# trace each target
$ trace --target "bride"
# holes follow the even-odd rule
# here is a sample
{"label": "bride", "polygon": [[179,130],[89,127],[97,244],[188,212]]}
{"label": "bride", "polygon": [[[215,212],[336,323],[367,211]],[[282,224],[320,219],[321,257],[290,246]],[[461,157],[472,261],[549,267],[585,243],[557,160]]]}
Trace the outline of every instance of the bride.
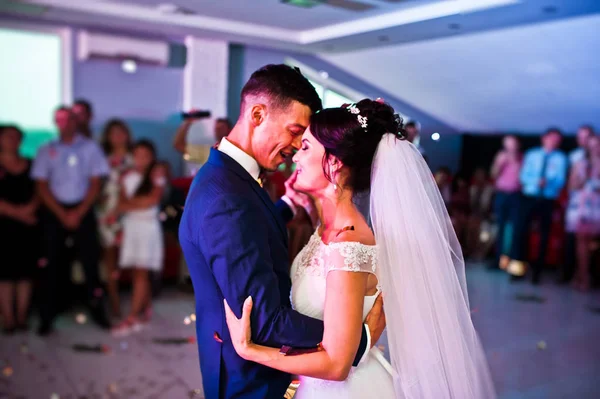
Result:
{"label": "bride", "polygon": [[[298,169],[294,189],[310,194],[315,200],[320,214],[320,226],[294,261],[292,267],[292,302],[295,309],[304,314],[324,320],[324,338],[317,352],[293,356],[283,356],[278,349],[256,345],[251,340],[250,315],[253,300],[249,297],[244,304],[242,317],[239,321],[225,302],[227,321],[235,349],[242,358],[301,377],[301,383],[296,395],[298,399],[352,398],[489,399],[495,395],[484,354],[471,320],[462,254],[442,199],[428,167],[417,149],[403,138],[401,121],[392,108],[380,100],[366,99],[347,107],[326,109],[314,115],[302,139],[302,147],[294,157]],[[391,366],[377,348],[373,348],[357,368],[351,367],[359,341],[362,321],[380,293],[384,298]],[[370,213],[373,231],[353,203],[353,195],[370,190]]]}

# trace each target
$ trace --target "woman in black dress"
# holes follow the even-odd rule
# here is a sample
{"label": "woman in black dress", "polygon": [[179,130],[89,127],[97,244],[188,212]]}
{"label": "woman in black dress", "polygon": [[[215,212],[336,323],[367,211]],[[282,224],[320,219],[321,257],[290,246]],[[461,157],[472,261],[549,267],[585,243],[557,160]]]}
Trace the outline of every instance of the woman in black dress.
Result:
{"label": "woman in black dress", "polygon": [[[0,126],[0,244],[2,248],[0,252],[0,308],[3,318],[3,328],[6,333],[12,333],[17,329],[27,329],[27,315],[31,296],[33,275],[37,265],[39,236],[37,226],[37,216],[38,200],[36,199],[34,182],[29,175],[31,165],[30,161],[20,156],[18,152],[23,136],[22,132],[15,126]],[[17,316],[14,315],[16,297]]]}

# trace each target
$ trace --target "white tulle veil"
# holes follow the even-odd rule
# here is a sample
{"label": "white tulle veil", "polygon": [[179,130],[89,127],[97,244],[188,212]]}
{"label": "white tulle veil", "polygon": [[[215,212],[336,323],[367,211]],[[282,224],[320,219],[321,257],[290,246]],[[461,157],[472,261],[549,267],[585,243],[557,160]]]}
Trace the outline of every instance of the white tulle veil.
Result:
{"label": "white tulle veil", "polygon": [[378,247],[378,264],[377,275],[383,290],[389,348],[394,375],[394,384],[397,398],[416,399],[491,399],[496,397],[483,350],[471,319],[462,252],[443,201],[429,168],[417,148],[407,141],[398,139],[392,134],[385,134],[378,146],[373,165],[370,199],[370,216]]}

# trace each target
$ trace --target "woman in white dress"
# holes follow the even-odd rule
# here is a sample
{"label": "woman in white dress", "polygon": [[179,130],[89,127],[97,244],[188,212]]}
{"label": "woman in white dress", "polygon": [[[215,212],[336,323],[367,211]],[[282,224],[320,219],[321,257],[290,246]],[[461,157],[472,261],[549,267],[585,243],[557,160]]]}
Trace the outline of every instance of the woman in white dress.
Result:
{"label": "woman in white dress", "polygon": [[100,236],[103,249],[103,262],[107,275],[107,291],[113,316],[121,317],[118,284],[119,275],[118,266],[118,255],[122,232],[122,225],[120,220],[114,217],[115,211],[118,205],[121,187],[121,176],[133,166],[133,160],[131,152],[133,143],[128,125],[120,119],[111,119],[105,126],[100,141],[110,167],[110,173],[104,184],[96,209]]}
{"label": "woman in white dress", "polygon": [[[356,104],[322,111],[314,115],[302,141],[302,147],[295,156],[297,172],[294,188],[309,194],[315,199],[320,215],[320,225],[308,244],[295,259],[292,268],[292,303],[299,312],[324,320],[324,336],[318,352],[296,356],[282,356],[278,349],[252,344],[249,316],[253,305],[250,297],[244,305],[242,317],[239,321],[226,304],[227,321],[235,349],[241,357],[301,377],[297,399],[359,398],[492,399],[495,395],[484,354],[470,317],[462,254],[441,196],[427,165],[417,149],[403,138],[401,121],[392,108],[381,100],[374,101],[366,99]],[[363,320],[380,292],[384,297],[391,366],[374,347],[357,368],[352,368]],[[354,195],[370,190],[370,210],[374,234],[352,201]]]}
{"label": "woman in white dress", "polygon": [[152,143],[146,140],[139,140],[133,148],[133,169],[123,175],[121,196],[117,210],[123,214],[123,236],[119,258],[119,264],[122,269],[132,269],[132,284],[133,288],[131,308],[128,316],[112,330],[113,335],[118,336],[128,335],[131,331],[139,331],[146,320],[142,316],[150,307],[151,295],[149,271],[159,271],[163,268],[164,248],[162,228],[159,218],[159,205],[161,201],[166,180],[164,168],[156,163],[156,152]]}

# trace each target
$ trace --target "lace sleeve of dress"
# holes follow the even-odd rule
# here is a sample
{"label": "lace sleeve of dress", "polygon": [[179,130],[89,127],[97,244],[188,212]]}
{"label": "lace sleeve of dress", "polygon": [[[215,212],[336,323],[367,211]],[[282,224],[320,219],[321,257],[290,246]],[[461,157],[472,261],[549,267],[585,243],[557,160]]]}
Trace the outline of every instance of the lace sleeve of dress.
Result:
{"label": "lace sleeve of dress", "polygon": [[376,270],[376,247],[366,245],[356,242],[338,242],[327,245],[322,254],[323,262],[326,274],[334,270],[353,272],[363,272],[375,274]]}

